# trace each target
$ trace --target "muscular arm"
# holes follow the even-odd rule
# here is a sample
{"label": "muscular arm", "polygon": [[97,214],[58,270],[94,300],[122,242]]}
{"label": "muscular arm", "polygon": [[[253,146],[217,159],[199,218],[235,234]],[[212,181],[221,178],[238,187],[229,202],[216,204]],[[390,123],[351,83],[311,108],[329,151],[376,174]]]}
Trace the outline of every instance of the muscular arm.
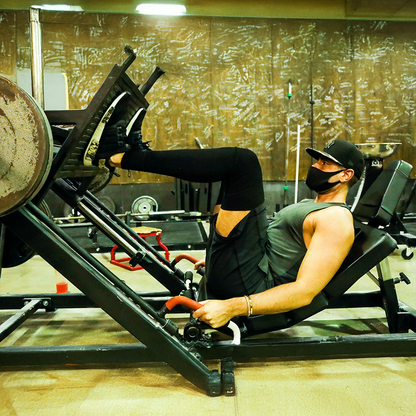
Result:
{"label": "muscular arm", "polygon": [[[253,295],[251,297],[255,314],[269,314],[285,312],[308,305],[319,292],[328,284],[339,268],[351,248],[354,238],[354,232],[352,216],[344,207],[331,207],[308,215],[304,224],[304,233],[305,243],[308,249],[300,268],[295,282],[278,286],[261,293]],[[235,298],[223,301],[209,301],[200,309],[194,313],[194,317],[201,319],[214,327],[222,326],[235,316],[247,314],[247,306],[245,298]]]}

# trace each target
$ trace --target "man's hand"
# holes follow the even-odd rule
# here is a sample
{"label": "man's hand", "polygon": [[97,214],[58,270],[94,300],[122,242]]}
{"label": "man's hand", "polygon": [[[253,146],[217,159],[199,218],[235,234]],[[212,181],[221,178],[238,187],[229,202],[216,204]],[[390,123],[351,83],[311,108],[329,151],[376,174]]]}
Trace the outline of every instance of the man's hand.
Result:
{"label": "man's hand", "polygon": [[203,260],[200,260],[195,263],[194,264],[194,268],[196,271],[200,267],[204,268],[205,266],[205,259],[201,259]]}
{"label": "man's hand", "polygon": [[222,300],[211,300],[200,302],[204,305],[193,313],[193,317],[202,321],[214,328],[217,328],[225,325],[234,317],[238,315],[247,315],[247,307],[245,298],[232,298],[234,299]]}

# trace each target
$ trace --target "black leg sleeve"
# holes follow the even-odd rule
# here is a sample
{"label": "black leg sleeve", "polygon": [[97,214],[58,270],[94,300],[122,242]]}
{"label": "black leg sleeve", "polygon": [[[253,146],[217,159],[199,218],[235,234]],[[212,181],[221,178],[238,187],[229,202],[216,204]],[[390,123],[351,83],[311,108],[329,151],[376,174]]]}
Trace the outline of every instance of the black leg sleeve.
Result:
{"label": "black leg sleeve", "polygon": [[264,196],[261,167],[256,155],[249,149],[231,148],[203,149],[189,149],[166,151],[139,150],[127,152],[122,159],[121,168],[129,170],[134,170],[166,175],[193,182],[216,182],[221,181],[223,190],[222,209],[236,211],[255,209],[264,202]]}

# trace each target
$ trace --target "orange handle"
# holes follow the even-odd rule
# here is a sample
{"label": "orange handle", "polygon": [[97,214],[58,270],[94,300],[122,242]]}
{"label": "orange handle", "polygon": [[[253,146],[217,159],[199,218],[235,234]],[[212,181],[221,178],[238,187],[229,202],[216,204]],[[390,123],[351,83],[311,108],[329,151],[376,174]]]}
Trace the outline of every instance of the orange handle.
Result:
{"label": "orange handle", "polygon": [[174,261],[176,262],[174,263],[178,263],[182,260],[185,259],[195,264],[195,263],[199,261],[198,259],[188,254],[182,253],[184,254],[179,254],[179,255],[175,257]]}
{"label": "orange handle", "polygon": [[178,305],[182,305],[187,307],[193,310],[196,310],[202,307],[203,305],[195,301],[183,296],[176,296],[167,301],[165,305],[166,307],[169,311],[173,309],[174,307]]}

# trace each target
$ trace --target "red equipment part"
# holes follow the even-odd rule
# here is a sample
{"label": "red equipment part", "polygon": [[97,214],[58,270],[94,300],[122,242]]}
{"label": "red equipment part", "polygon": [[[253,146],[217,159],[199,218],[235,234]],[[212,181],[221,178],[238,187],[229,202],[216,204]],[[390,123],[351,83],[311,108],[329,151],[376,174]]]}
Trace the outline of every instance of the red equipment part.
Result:
{"label": "red equipment part", "polygon": [[195,301],[183,296],[176,296],[167,301],[165,305],[165,306],[170,312],[175,306],[180,305],[182,305],[188,307],[189,309],[196,310],[202,307],[203,305]]}
{"label": "red equipment part", "polygon": [[198,262],[199,260],[196,258],[188,254],[183,253],[176,256],[174,260],[173,260],[171,264],[174,265],[175,265],[181,261],[181,260],[185,259],[189,261],[194,264]]}

